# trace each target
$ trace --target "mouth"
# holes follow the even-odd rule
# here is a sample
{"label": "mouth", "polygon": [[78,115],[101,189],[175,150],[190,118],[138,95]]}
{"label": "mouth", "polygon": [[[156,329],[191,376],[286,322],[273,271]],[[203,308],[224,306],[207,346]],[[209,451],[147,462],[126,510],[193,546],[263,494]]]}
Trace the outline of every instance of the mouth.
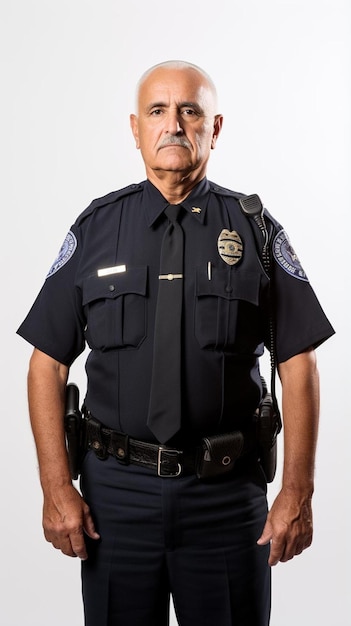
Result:
{"label": "mouth", "polygon": [[189,147],[185,145],[179,144],[164,144],[159,147],[160,150],[167,148],[182,148],[189,149]]}

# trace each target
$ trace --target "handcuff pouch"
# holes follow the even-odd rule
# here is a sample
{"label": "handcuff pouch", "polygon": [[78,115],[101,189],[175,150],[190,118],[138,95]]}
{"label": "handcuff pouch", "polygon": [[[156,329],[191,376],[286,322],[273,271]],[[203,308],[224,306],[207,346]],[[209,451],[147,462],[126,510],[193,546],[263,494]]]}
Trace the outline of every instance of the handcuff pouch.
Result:
{"label": "handcuff pouch", "polygon": [[233,469],[236,461],[242,454],[244,445],[244,437],[242,432],[239,431],[202,438],[197,461],[196,473],[198,478],[203,479],[215,477],[228,472]]}

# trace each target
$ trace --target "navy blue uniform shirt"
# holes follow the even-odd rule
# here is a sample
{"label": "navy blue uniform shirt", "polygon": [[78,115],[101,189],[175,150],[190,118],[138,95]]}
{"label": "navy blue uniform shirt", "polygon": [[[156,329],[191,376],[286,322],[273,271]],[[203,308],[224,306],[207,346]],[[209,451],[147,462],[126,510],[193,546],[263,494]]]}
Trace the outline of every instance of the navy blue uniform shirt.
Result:
{"label": "navy blue uniform shirt", "polygon": [[[69,366],[84,349],[87,342],[91,349],[86,366],[88,381],[86,404],[90,411],[107,426],[120,430],[140,439],[154,440],[147,425],[161,242],[168,221],[162,212],[169,203],[148,180],[95,200],[79,217],[71,229],[36,301],[17,333],[62,364]],[[258,361],[269,341],[268,279],[257,250],[255,226],[241,211],[238,201],[240,195],[219,187],[204,178],[182,204],[184,210],[180,221],[185,238],[183,336],[183,432],[197,436],[232,430],[253,413],[259,403],[262,392]],[[277,360],[281,363],[311,346],[316,347],[334,333],[281,226],[265,211],[265,218],[271,232],[273,294]],[[219,255],[218,238],[224,229],[236,232],[241,242],[238,262],[231,266]]]}

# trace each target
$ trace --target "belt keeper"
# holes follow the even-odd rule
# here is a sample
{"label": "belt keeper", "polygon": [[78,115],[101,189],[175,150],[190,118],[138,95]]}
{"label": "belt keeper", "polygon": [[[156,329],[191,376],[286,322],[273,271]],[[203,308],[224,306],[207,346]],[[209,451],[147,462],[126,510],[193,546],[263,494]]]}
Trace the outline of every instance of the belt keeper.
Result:
{"label": "belt keeper", "polygon": [[96,421],[94,418],[90,417],[87,421],[88,438],[89,446],[100,460],[105,460],[108,456],[109,453],[107,447],[104,443],[103,439],[101,423]]}
{"label": "belt keeper", "polygon": [[118,461],[126,465],[130,464],[129,463],[129,437],[127,434],[119,433],[115,431],[111,431],[110,435],[110,439],[111,451],[113,455]]}

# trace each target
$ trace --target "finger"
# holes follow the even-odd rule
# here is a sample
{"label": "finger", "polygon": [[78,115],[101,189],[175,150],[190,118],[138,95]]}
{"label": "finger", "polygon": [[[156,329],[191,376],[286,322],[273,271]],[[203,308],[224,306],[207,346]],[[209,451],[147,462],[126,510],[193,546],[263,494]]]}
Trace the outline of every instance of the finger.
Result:
{"label": "finger", "polygon": [[310,546],[310,541],[303,539],[296,540],[290,543],[288,542],[285,547],[284,553],[281,559],[282,562],[286,562],[292,559],[296,556],[301,554],[304,550]]}
{"label": "finger", "polygon": [[83,525],[84,531],[89,537],[96,540],[100,538],[100,536],[96,531],[93,519],[90,513],[90,511],[87,511],[84,515]]}
{"label": "finger", "polygon": [[62,553],[67,556],[74,558],[78,556],[74,550],[70,539],[68,536],[67,538],[65,538],[61,539],[59,548],[60,548]]}
{"label": "finger", "polygon": [[[58,534],[51,531],[44,531],[44,535],[47,542],[52,544],[53,547],[58,550],[62,550],[62,547],[67,550],[67,541],[65,543],[65,538]],[[71,550],[71,545],[69,539],[68,543]]]}
{"label": "finger", "polygon": [[82,560],[87,560],[88,556],[84,539],[83,531],[78,531],[70,534],[69,538],[73,554],[80,558]]}
{"label": "finger", "polygon": [[272,539],[271,544],[270,553],[268,563],[270,566],[274,566],[280,561],[283,559],[285,551],[285,542],[283,542]]}
{"label": "finger", "polygon": [[271,541],[273,534],[272,525],[268,522],[267,522],[264,527],[263,531],[260,537],[257,541],[258,546],[259,545],[266,545]]}

